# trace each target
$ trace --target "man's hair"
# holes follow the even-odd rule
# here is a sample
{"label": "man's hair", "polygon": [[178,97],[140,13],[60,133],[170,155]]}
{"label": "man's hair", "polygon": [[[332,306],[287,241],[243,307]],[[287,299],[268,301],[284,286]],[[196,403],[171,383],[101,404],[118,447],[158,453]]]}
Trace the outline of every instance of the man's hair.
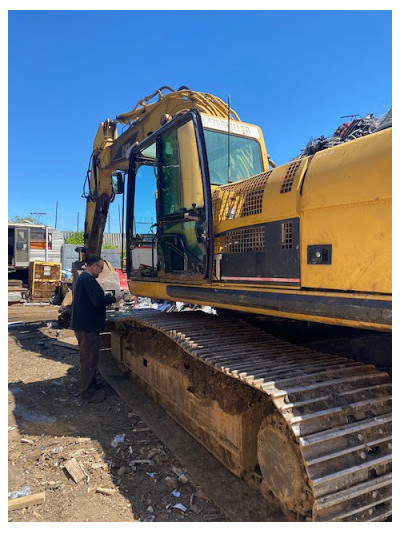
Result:
{"label": "man's hair", "polygon": [[86,262],[86,266],[90,266],[89,267],[96,263],[100,262],[98,261],[103,261],[103,259],[99,256],[95,255],[91,255],[87,258]]}

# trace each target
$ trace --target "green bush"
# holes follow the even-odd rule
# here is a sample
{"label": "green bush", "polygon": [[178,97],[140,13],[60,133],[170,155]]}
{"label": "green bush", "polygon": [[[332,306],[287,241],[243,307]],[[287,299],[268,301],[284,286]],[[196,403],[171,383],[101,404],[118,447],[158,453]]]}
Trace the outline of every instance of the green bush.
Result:
{"label": "green bush", "polygon": [[83,245],[84,243],[84,232],[82,231],[78,231],[80,232],[73,232],[66,240],[66,244],[72,244]]}

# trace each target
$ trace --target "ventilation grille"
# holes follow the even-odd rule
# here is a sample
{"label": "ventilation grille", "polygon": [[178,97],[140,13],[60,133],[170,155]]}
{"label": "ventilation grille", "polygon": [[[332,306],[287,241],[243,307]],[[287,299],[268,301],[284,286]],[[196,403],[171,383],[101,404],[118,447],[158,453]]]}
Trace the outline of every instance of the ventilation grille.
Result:
{"label": "ventilation grille", "polygon": [[287,223],[282,223],[281,226],[281,249],[291,249],[293,244],[293,225],[292,221]]}
{"label": "ventilation grille", "polygon": [[296,173],[302,161],[298,160],[290,164],[287,170],[284,180],[283,180],[280,192],[281,194],[286,193],[291,191]]}
{"label": "ventilation grille", "polygon": [[265,245],[265,227],[260,227],[244,228],[230,231],[225,233],[222,235],[215,238],[215,253],[238,253],[245,252],[264,251]]}
{"label": "ventilation grille", "polygon": [[219,187],[214,193],[212,198],[214,223],[217,224],[225,220],[233,219],[258,214],[262,212],[262,204],[265,186],[272,171],[268,171],[238,183],[233,183]]}

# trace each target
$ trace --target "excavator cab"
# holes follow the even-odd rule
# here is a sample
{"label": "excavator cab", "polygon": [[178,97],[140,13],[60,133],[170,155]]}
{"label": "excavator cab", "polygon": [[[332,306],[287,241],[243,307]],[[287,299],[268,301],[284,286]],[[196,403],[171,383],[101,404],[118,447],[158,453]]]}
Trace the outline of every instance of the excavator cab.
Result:
{"label": "excavator cab", "polygon": [[[133,250],[135,246],[134,217],[143,192],[138,189],[139,175],[146,174],[147,181],[141,187],[154,189],[154,205],[157,221],[157,233],[154,240],[151,269],[133,268],[132,255],[128,253],[127,268],[129,277],[140,277],[144,270],[152,277],[157,277],[161,280],[200,281],[208,281],[211,276],[212,246],[212,226],[211,191],[204,136],[200,114],[195,109],[178,117],[161,128],[132,150],[129,161],[127,211],[128,233],[128,250]],[[146,208],[151,212],[152,206],[146,204]],[[149,167],[153,167],[153,172],[149,172]]]}

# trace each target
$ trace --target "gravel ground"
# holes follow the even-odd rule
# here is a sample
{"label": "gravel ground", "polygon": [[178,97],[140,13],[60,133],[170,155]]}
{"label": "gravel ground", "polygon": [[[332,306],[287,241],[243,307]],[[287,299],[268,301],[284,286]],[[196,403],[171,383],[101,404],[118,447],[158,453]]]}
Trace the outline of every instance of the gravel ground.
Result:
{"label": "gravel ground", "polygon": [[107,400],[100,404],[82,404],[76,396],[78,379],[78,356],[75,337],[72,331],[58,328],[58,306],[28,306],[14,304],[9,306],[9,322],[25,322],[8,329],[9,383],[8,410],[8,493],[26,490],[34,495],[44,496],[44,502],[9,511],[7,520],[15,522],[216,522],[229,521],[183,468],[171,452],[146,425],[135,412],[128,408],[116,393],[109,387]]}

